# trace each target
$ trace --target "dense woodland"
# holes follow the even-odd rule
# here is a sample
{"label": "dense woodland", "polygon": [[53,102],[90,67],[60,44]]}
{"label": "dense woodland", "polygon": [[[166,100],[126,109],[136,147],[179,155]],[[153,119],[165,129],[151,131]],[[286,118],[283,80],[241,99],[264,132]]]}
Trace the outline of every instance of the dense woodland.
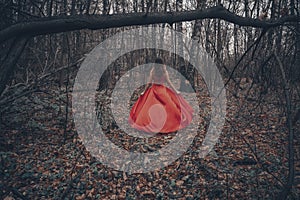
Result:
{"label": "dense woodland", "polygon": [[[300,194],[300,14],[300,0],[264,0],[260,1],[248,0],[220,0],[216,1],[206,0],[65,0],[0,0],[0,144],[0,199],[11,199],[300,199]],[[184,74],[196,91],[201,113],[201,120],[197,134],[190,148],[175,162],[159,170],[147,173],[131,174],[109,168],[93,157],[86,149],[77,133],[72,116],[72,88],[76,74],[86,56],[93,48],[106,39],[119,32],[142,26],[159,26],[179,31],[197,42],[214,60],[224,80],[227,98],[226,123],[217,143],[212,151],[204,158],[199,158],[198,151],[209,123],[209,95],[202,77],[193,66],[188,65],[175,55],[151,49],[145,49],[124,55],[115,61],[105,72],[99,83],[98,91],[107,97],[99,100],[104,107],[109,103],[109,96],[119,78],[135,66],[153,62],[156,56],[161,56],[168,65]],[[107,136],[116,144],[128,150],[145,152],[159,148],[175,135],[157,137],[144,141],[130,137],[116,127],[113,119],[99,119],[106,122],[104,129]],[[132,96],[133,103],[138,95],[138,89]]]}

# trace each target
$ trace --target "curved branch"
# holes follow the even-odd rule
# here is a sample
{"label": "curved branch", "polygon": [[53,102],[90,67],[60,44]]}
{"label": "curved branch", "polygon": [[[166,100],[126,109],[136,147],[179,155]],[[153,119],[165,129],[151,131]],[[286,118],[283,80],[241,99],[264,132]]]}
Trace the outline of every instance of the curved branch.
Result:
{"label": "curved branch", "polygon": [[296,16],[288,16],[275,20],[268,20],[264,21],[256,19],[238,16],[221,6],[217,6],[206,9],[200,10],[160,13],[148,13],[146,16],[145,13],[115,14],[117,15],[82,15],[62,16],[43,18],[26,22],[20,22],[0,31],[0,43],[12,38],[26,35],[33,36],[55,33],[86,29],[96,30],[97,29],[113,28],[120,27],[138,25],[145,25],[163,23],[167,23],[171,24],[183,21],[190,21],[198,19],[212,19],[217,18],[242,26],[248,26],[260,28],[268,28],[283,25],[289,22],[300,22],[300,17]]}

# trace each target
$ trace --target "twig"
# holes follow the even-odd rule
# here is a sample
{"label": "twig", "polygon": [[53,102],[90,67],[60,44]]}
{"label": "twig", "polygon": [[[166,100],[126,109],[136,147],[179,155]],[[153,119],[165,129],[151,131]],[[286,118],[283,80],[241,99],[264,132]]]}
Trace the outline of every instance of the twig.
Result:
{"label": "twig", "polygon": [[[35,85],[37,85],[37,83],[42,81],[47,78],[60,72],[66,69],[68,69],[72,67],[76,67],[78,63],[79,63],[84,59],[82,58],[69,65],[65,66],[62,67],[40,77],[34,81],[24,87],[23,91],[18,95],[14,97],[8,97],[1,100],[0,101],[0,105],[4,105],[8,103],[16,100],[23,96],[27,95],[30,93],[37,91],[37,89],[28,90]],[[4,96],[9,90],[10,89],[6,89],[5,93],[4,94],[0,96]],[[13,85],[12,87],[14,87]]]}
{"label": "twig", "polygon": [[260,42],[262,38],[265,34],[267,31],[267,29],[264,29],[259,37],[254,43],[249,46],[249,47],[245,52],[240,58],[237,63],[234,67],[228,79],[224,85],[224,89],[226,87],[229,82],[232,78],[235,71],[243,59],[252,48],[252,47]]}
{"label": "twig", "polygon": [[29,200],[26,196],[21,193],[15,188],[10,186],[0,185],[0,188],[4,188],[2,189],[7,190],[11,192],[15,195],[23,200]]}
{"label": "twig", "polygon": [[[243,137],[245,136],[239,135],[241,138],[245,143],[254,156],[256,161],[257,161],[258,164],[259,162],[260,167],[266,172],[279,182],[282,186],[283,185],[285,184],[276,176],[272,173],[270,172],[268,168],[264,166],[261,160],[257,154],[246,139]],[[230,126],[236,131],[238,130],[233,126],[235,125]],[[249,121],[248,125],[250,123]]]}
{"label": "twig", "polygon": [[261,34],[259,38],[257,38],[257,40],[251,45],[249,47],[245,52],[240,58],[236,65],[234,67],[228,79],[225,83],[223,88],[222,88],[217,96],[216,100],[214,100],[213,105],[215,102],[219,97],[222,92],[228,84],[229,83],[231,79],[235,82],[236,82],[235,79],[232,78],[235,71],[241,62],[247,54],[252,48],[254,45],[259,43],[264,35],[266,34],[267,30],[268,29],[263,29]]}
{"label": "twig", "polygon": [[82,154],[82,150],[81,152],[77,157],[75,161],[75,165],[74,163],[70,176],[71,174],[71,180],[70,180],[68,185],[64,192],[62,193],[61,198],[58,199],[65,199],[68,194],[70,190],[73,186],[74,181],[77,179],[83,174],[85,167],[81,168],[77,174],[73,179],[72,176],[72,175],[76,168],[76,164]]}

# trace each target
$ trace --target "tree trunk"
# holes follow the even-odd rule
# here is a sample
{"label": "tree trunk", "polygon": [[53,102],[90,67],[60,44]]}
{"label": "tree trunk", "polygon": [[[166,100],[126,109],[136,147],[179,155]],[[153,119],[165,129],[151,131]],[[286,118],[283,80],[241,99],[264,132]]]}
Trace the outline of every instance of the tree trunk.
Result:
{"label": "tree trunk", "polygon": [[9,52],[6,58],[2,63],[0,67],[0,72],[1,70],[0,77],[0,96],[1,96],[6,87],[7,83],[11,80],[11,76],[12,76],[16,68],[16,64],[25,47],[28,40],[28,39],[26,36],[25,38],[21,38],[15,39]]}

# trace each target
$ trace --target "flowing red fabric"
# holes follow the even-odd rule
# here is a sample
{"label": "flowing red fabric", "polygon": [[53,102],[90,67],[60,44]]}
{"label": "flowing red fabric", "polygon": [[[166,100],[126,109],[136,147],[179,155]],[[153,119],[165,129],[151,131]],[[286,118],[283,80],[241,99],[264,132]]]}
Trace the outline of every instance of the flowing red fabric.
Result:
{"label": "flowing red fabric", "polygon": [[133,106],[130,112],[129,122],[132,127],[141,131],[152,133],[169,133],[174,132],[185,127],[190,124],[192,120],[193,110],[192,108],[180,94],[177,94],[172,90],[162,84],[152,84],[152,86],[146,90],[144,94],[140,96],[136,103]]}

